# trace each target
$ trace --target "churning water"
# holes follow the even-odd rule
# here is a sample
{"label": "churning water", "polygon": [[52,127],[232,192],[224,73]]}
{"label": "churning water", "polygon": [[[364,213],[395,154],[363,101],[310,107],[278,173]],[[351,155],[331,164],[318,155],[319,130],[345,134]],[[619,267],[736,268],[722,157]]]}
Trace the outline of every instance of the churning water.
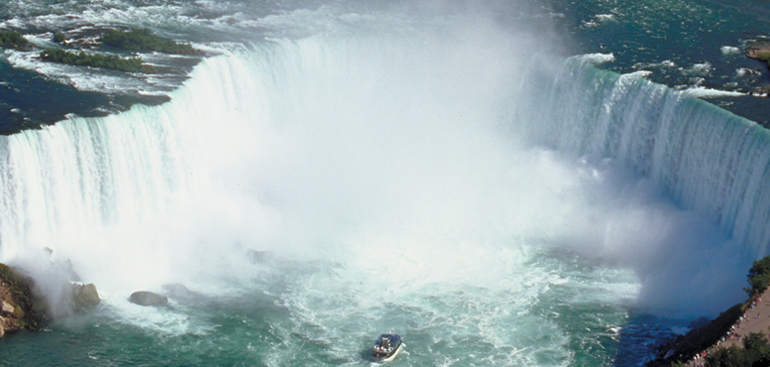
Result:
{"label": "churning water", "polygon": [[[208,17],[189,17],[194,27],[257,26],[283,30],[263,39],[225,47],[196,66],[182,86],[169,93],[170,102],[157,106],[136,105],[128,111],[101,118],[73,118],[39,129],[0,138],[0,259],[29,270],[55,305],[62,282],[49,264],[69,260],[84,281],[96,283],[104,302],[89,312],[59,319],[42,332],[17,334],[0,340],[1,365],[207,365],[282,366],[369,365],[367,350],[376,335],[392,331],[401,334],[407,349],[392,364],[408,366],[569,366],[638,365],[646,360],[649,344],[676,323],[641,316],[688,317],[713,314],[740,300],[743,274],[753,258],[767,252],[770,198],[760,189],[768,174],[767,134],[753,123],[632,74],[620,75],[593,67],[608,55],[558,56],[559,45],[524,11],[502,23],[485,10],[445,5],[358,8],[341,5],[283,11],[272,15],[240,13],[243,18],[217,24],[216,3]],[[173,291],[168,308],[145,308],[127,302],[134,290]],[[264,252],[256,262],[251,251]]]}

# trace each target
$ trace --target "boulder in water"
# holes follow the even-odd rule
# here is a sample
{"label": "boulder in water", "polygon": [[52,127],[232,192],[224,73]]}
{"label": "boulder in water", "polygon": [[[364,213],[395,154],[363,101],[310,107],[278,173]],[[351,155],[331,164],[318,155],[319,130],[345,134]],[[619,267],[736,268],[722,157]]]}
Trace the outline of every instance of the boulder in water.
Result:
{"label": "boulder in water", "polygon": [[164,296],[152,292],[146,291],[139,291],[132,294],[128,300],[132,303],[137,304],[143,306],[166,306],[168,303],[168,298]]}
{"label": "boulder in water", "polygon": [[100,302],[100,298],[94,284],[85,284],[72,283],[72,302],[74,310],[80,310],[98,305]]}

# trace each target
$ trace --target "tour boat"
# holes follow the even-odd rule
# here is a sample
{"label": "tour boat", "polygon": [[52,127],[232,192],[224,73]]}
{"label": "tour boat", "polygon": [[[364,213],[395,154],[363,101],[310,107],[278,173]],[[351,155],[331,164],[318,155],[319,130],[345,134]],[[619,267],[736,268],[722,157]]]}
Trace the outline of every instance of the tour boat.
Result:
{"label": "tour boat", "polygon": [[402,341],[400,336],[395,334],[381,334],[375,342],[372,351],[372,357],[374,362],[383,363],[392,361],[400,352],[403,346]]}

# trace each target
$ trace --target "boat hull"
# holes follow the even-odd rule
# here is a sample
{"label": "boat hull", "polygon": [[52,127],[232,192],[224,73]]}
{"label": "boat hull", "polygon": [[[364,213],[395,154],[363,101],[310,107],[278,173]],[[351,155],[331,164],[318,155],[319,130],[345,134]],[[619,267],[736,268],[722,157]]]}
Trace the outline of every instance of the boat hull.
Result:
{"label": "boat hull", "polygon": [[385,356],[377,358],[375,356],[374,361],[376,363],[386,363],[391,361],[395,359],[398,354],[400,353],[403,348],[404,344],[403,343],[399,343],[397,347],[394,350],[394,351]]}

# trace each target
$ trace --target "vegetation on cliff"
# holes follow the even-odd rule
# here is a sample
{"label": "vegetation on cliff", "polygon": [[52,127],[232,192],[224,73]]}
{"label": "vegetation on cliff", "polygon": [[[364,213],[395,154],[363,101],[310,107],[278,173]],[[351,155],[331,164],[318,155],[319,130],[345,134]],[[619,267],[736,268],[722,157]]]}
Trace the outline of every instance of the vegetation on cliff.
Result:
{"label": "vegetation on cliff", "polygon": [[747,276],[747,280],[749,284],[749,287],[743,289],[749,294],[750,297],[754,297],[764,291],[770,284],[770,255],[759,260],[754,261],[753,265]]}
{"label": "vegetation on cliff", "polygon": [[0,31],[0,47],[11,48],[27,48],[29,45],[29,41],[23,37],[22,32],[10,31]]}
{"label": "vegetation on cliff", "polygon": [[172,54],[191,55],[198,55],[202,53],[195,49],[190,44],[179,43],[159,37],[146,28],[124,32],[113,30],[108,30],[100,37],[100,41],[104,44],[114,47],[130,51],[141,52],[159,52]]}
{"label": "vegetation on cliff", "polygon": [[76,53],[54,48],[50,48],[41,52],[40,56],[42,60],[72,65],[83,66],[88,66],[116,70],[131,72],[142,72],[146,73],[155,71],[152,67],[144,64],[141,58],[122,58],[115,55],[87,54],[84,52]]}

